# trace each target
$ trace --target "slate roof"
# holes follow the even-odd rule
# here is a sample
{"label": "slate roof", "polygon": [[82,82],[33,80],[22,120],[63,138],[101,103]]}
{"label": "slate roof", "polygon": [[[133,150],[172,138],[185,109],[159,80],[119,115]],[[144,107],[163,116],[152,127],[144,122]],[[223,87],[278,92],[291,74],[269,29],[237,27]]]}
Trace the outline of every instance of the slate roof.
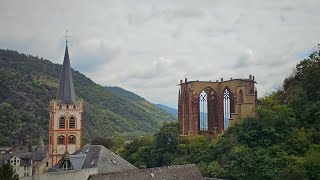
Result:
{"label": "slate roof", "polygon": [[76,104],[76,99],[73,81],[72,74],[68,50],[68,46],[66,44],[66,46],[63,65],[62,70],[60,76],[60,80],[57,96],[58,103],[63,104]]}
{"label": "slate roof", "polygon": [[35,161],[40,161],[44,159],[46,155],[46,150],[44,149],[35,149],[37,150],[33,150],[31,154],[32,160]]}
{"label": "slate roof", "polygon": [[153,168],[132,170],[119,172],[115,172],[100,174],[90,175],[87,180],[201,180],[204,178],[203,177],[196,165],[192,164],[187,164],[185,165],[180,165],[168,166]]}
{"label": "slate roof", "polygon": [[31,159],[29,158],[21,158],[20,161],[20,166],[31,166]]}
{"label": "slate roof", "polygon": [[15,156],[19,158],[20,160],[20,166],[31,166],[31,157],[32,157],[30,152],[26,152],[28,153],[20,153],[16,154],[12,153],[8,154],[4,154],[1,158],[1,164],[6,164],[8,161],[9,160]]}
{"label": "slate roof", "polygon": [[72,169],[75,170],[85,169],[90,168],[98,168],[98,173],[104,173],[122,171],[137,169],[137,168],[119,156],[108,149],[101,145],[86,145],[71,155],[66,156],[60,163],[54,166],[48,170],[48,172],[52,172],[63,171],[62,166],[65,160],[66,161],[70,161],[72,165]]}

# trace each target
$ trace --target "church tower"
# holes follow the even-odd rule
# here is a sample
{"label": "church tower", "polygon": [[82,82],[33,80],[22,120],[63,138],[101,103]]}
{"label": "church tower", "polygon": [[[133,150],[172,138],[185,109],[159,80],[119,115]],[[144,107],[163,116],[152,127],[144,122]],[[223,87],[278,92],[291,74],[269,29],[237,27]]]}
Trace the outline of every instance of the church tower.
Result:
{"label": "church tower", "polygon": [[83,99],[76,100],[71,68],[67,43],[66,45],[63,66],[61,72],[59,85],[56,99],[50,101],[50,108],[49,139],[49,152],[51,155],[51,166],[55,165],[61,158],[65,153],[71,154],[82,147],[82,121],[83,103]]}

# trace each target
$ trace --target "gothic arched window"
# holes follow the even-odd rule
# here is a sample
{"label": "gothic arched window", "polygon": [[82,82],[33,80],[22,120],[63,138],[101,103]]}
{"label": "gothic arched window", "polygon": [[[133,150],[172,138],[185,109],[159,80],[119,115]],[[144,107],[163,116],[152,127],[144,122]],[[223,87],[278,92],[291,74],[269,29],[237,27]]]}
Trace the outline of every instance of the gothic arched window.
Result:
{"label": "gothic arched window", "polygon": [[208,129],[208,97],[207,93],[204,90],[200,93],[199,98],[199,104],[200,126],[200,131],[207,131]]}
{"label": "gothic arched window", "polygon": [[223,103],[224,109],[224,129],[226,130],[229,126],[229,120],[231,116],[230,100],[230,96],[231,94],[228,88],[227,87],[224,91],[223,99],[224,99]]}
{"label": "gothic arched window", "polygon": [[58,144],[63,145],[65,144],[65,137],[62,135],[61,134],[58,138]]}
{"label": "gothic arched window", "polygon": [[68,138],[68,144],[75,144],[76,140],[75,136],[74,135],[70,135]]}
{"label": "gothic arched window", "polygon": [[59,120],[59,129],[65,129],[65,118],[63,117],[62,116]]}
{"label": "gothic arched window", "polygon": [[72,116],[69,120],[69,129],[75,129],[75,118],[73,117]]}

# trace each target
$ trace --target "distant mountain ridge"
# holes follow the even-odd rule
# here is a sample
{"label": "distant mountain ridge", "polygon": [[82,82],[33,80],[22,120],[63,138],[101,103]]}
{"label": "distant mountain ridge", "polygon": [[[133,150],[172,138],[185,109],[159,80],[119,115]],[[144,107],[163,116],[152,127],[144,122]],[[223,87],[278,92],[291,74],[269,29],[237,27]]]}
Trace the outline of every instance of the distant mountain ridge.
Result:
{"label": "distant mountain ridge", "polygon": [[175,117],[177,118],[178,116],[178,110],[162,104],[153,104],[156,106],[162,109],[171,114]]}
{"label": "distant mountain ridge", "polygon": [[[41,59],[35,56],[22,54],[11,50],[0,50],[0,130],[5,130],[0,132],[0,145],[10,145],[12,141],[18,138],[24,138],[35,142],[39,135],[43,135],[45,140],[47,140],[48,131],[49,115],[48,111],[49,101],[56,98],[56,96],[61,68],[61,64],[55,64],[48,60]],[[83,125],[83,137],[84,143],[89,142],[94,136],[110,136],[116,134],[128,137],[153,133],[158,130],[162,123],[176,120],[172,115],[165,112],[139,96],[133,93],[117,87],[105,87],[98,85],[81,73],[73,70],[73,76],[76,95],[84,100]],[[70,58],[72,65],[72,56]]]}

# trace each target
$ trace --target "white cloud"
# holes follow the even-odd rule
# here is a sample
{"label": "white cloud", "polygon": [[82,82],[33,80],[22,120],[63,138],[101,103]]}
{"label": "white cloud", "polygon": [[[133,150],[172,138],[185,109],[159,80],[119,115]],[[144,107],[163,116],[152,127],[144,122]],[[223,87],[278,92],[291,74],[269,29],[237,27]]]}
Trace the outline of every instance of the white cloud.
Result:
{"label": "white cloud", "polygon": [[133,1],[128,0],[86,1],[50,1],[44,2],[39,0],[25,1],[17,1],[1,0],[0,5],[0,22],[2,23],[0,37],[0,48],[7,49],[13,49],[28,54],[32,54],[57,62],[62,63],[64,47],[64,35],[65,29],[69,29],[72,36],[69,40],[69,49],[72,66],[84,73],[96,82],[102,85],[117,85],[132,91],[155,103],[163,103],[173,107],[177,106],[178,81],[187,77],[191,80],[214,80],[222,78],[247,78],[249,74],[254,74],[258,83],[258,91],[260,95],[270,92],[281,85],[284,78],[291,73],[296,63],[318,43],[317,35],[320,29],[320,12],[318,8],[320,4],[318,0],[288,0],[280,1],[272,0],[268,1],[260,0],[255,1],[245,0],[232,1],[228,0],[172,1],[168,0],[160,1],[153,0]]}

